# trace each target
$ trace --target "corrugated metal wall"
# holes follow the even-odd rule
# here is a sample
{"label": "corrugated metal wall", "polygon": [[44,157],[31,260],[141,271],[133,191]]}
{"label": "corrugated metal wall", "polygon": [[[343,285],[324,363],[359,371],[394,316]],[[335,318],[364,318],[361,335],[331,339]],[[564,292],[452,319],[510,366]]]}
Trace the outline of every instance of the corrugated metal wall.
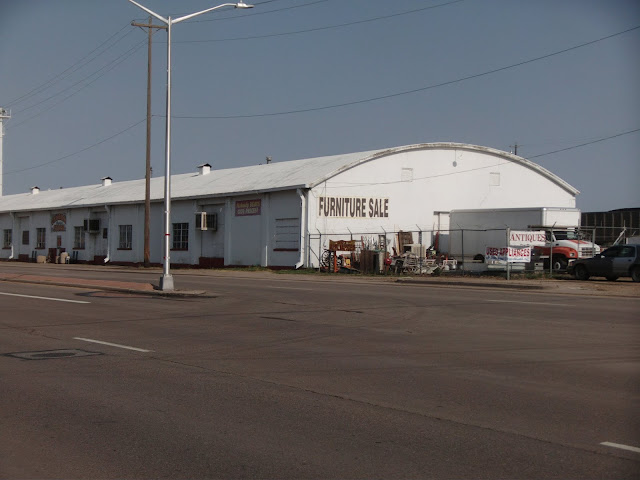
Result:
{"label": "corrugated metal wall", "polygon": [[626,236],[636,236],[640,234],[640,208],[629,208],[627,209],[621,209],[604,212],[583,212],[581,216],[581,227],[587,229],[594,228],[596,233],[595,243],[606,246],[612,244],[618,237],[624,228],[627,228]]}

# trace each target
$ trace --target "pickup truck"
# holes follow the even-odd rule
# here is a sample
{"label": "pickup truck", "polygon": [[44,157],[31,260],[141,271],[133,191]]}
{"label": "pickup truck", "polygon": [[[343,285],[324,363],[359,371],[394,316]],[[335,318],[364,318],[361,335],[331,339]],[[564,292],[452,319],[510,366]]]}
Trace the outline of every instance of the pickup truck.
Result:
{"label": "pickup truck", "polygon": [[585,259],[578,259],[569,265],[568,272],[573,274],[577,280],[587,280],[592,276],[596,276],[605,277],[607,280],[614,281],[621,277],[631,277],[634,282],[640,282],[640,244],[626,244],[624,245],[616,245],[609,248],[591,258]]}

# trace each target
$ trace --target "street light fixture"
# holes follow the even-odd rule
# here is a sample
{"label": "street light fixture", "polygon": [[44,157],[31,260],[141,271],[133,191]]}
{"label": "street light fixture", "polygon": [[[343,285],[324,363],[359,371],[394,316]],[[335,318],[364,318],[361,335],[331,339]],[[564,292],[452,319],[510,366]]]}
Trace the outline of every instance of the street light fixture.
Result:
{"label": "street light fixture", "polygon": [[170,250],[169,245],[170,241],[171,181],[170,158],[171,134],[171,31],[172,25],[212,11],[218,9],[225,7],[231,7],[245,9],[254,7],[243,2],[231,3],[226,3],[197,12],[174,19],[170,17],[165,18],[159,15],[133,0],[128,1],[167,25],[167,83],[166,106],[165,180],[164,203],[165,210],[164,215],[163,270],[163,274],[159,284],[160,290],[166,291],[170,291],[174,290],[174,284],[172,275],[170,273]]}

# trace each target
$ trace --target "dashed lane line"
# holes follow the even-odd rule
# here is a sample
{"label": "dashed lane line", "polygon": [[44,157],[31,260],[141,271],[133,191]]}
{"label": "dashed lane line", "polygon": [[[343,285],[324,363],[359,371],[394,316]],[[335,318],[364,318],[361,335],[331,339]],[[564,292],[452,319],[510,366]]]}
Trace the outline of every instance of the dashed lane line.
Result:
{"label": "dashed lane line", "polygon": [[86,301],[80,301],[76,300],[64,299],[48,297],[37,296],[18,294],[0,292],[0,295],[28,298],[44,300],[63,302],[81,304],[88,304],[92,302]]}
{"label": "dashed lane line", "polygon": [[74,337],[74,339],[92,343],[100,344],[119,348],[131,350],[146,353],[154,351],[151,350],[143,349],[135,347],[129,346],[113,343],[92,339],[85,338],[79,337]]}
{"label": "dashed lane line", "polygon": [[640,453],[640,448],[617,443],[607,442],[603,442],[599,444],[601,445],[619,449],[631,451],[633,452]]}
{"label": "dashed lane line", "polygon": [[557,303],[539,302],[514,301],[508,300],[485,300],[486,302],[497,303],[521,304],[532,305],[560,306],[567,307],[574,307],[574,305],[568,304]]}

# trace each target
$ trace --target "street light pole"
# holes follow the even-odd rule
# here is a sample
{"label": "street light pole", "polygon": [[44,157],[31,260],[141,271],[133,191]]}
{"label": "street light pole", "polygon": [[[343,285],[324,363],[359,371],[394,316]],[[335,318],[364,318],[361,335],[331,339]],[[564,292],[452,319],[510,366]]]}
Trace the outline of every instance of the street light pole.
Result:
{"label": "street light pole", "polygon": [[165,178],[164,201],[164,228],[163,251],[163,274],[158,285],[161,291],[174,291],[174,283],[173,278],[170,272],[170,239],[171,233],[170,229],[171,225],[170,221],[171,209],[171,173],[170,152],[171,140],[171,33],[172,25],[197,16],[220,8],[233,6],[235,8],[252,8],[254,5],[248,5],[244,2],[232,3],[226,3],[197,12],[174,19],[170,17],[165,18],[145,7],[133,0],[128,1],[167,25],[167,80],[166,103],[166,127],[165,150]]}

